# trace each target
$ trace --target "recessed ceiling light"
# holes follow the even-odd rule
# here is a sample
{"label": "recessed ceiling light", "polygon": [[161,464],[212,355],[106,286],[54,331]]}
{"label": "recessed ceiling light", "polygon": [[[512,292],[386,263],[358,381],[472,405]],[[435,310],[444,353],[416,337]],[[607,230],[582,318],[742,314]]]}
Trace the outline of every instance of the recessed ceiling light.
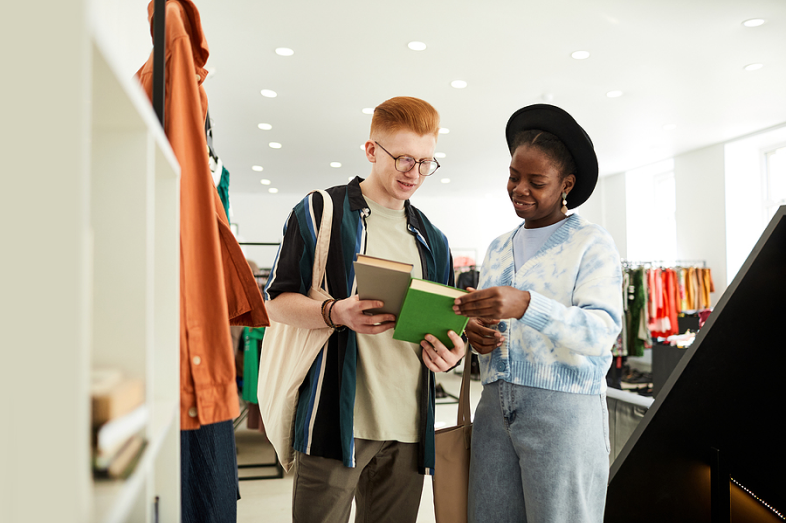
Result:
{"label": "recessed ceiling light", "polygon": [[417,41],[413,41],[408,43],[409,50],[410,49],[414,51],[422,51],[426,49],[426,44],[422,42]]}
{"label": "recessed ceiling light", "polygon": [[274,194],[279,192],[280,191],[276,188],[270,187],[268,190],[269,193],[273,193]]}
{"label": "recessed ceiling light", "polygon": [[675,124],[667,124],[663,125],[663,130],[667,131],[671,131],[676,129],[677,125]]}
{"label": "recessed ceiling light", "polygon": [[331,167],[335,168],[339,168],[343,165],[339,162],[331,162],[330,165]]}
{"label": "recessed ceiling light", "polygon": [[373,115],[374,111],[374,108],[363,108],[362,111],[363,114],[369,115]]}
{"label": "recessed ceiling light", "polygon": [[452,181],[448,178],[443,178],[439,181],[444,184],[448,184]]}
{"label": "recessed ceiling light", "polygon": [[579,60],[583,60],[588,58],[591,54],[587,51],[576,51],[571,54],[572,58]]}
{"label": "recessed ceiling light", "polygon": [[277,54],[281,56],[291,56],[295,53],[292,49],[284,47],[280,47],[275,49],[276,54]]}
{"label": "recessed ceiling light", "polygon": [[263,97],[274,98],[278,95],[277,94],[276,92],[268,89],[263,89],[260,91]]}
{"label": "recessed ceiling light", "polygon": [[467,82],[463,80],[455,80],[451,82],[451,86],[457,89],[462,89],[467,87]]}
{"label": "recessed ceiling light", "polygon": [[451,131],[447,128],[440,128],[439,130],[439,134],[447,134]]}
{"label": "recessed ceiling light", "polygon": [[253,165],[252,168],[252,170],[257,172],[261,172],[264,170],[262,166],[258,165]]}
{"label": "recessed ceiling light", "polygon": [[765,20],[760,18],[752,18],[754,19],[749,19],[744,21],[742,24],[746,27],[757,27],[763,25],[765,22]]}
{"label": "recessed ceiling light", "polygon": [[270,142],[269,145],[269,147],[276,149],[280,149],[282,146],[282,144],[275,142]]}
{"label": "recessed ceiling light", "polygon": [[606,93],[606,96],[610,98],[616,98],[622,96],[623,92],[618,90],[614,90]]}
{"label": "recessed ceiling light", "polygon": [[447,157],[446,156],[446,154],[442,152],[436,152],[434,155],[434,157],[439,159]]}
{"label": "recessed ceiling light", "polygon": [[747,71],[753,71],[758,70],[764,67],[764,65],[760,63],[753,63],[745,66],[744,69]]}
{"label": "recessed ceiling light", "polygon": [[260,182],[263,185],[271,185],[271,181],[267,179],[261,179]]}
{"label": "recessed ceiling light", "polygon": [[262,130],[270,130],[272,129],[272,125],[267,123],[260,123],[259,125],[258,123],[258,128]]}

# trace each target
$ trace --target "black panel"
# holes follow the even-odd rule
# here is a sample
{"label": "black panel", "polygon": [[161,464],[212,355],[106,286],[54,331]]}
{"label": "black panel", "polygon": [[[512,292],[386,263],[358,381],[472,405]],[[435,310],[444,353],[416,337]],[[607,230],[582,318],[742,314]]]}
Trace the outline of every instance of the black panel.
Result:
{"label": "black panel", "polygon": [[786,510],[786,438],[783,427],[786,393],[782,374],[786,369],[785,315],[783,304],[786,294],[786,209],[786,205],[779,209],[734,280],[723,295],[693,344],[679,362],[654,403],[612,466],[607,501],[605,521],[611,523],[682,521],[711,522],[711,464],[715,458],[713,448],[718,449],[725,471],[782,513]]}

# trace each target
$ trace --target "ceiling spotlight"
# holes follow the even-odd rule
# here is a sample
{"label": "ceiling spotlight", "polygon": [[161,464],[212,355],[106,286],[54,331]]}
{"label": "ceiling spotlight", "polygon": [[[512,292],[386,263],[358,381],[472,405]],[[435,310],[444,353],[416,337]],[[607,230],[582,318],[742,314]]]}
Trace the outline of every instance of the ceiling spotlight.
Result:
{"label": "ceiling spotlight", "polygon": [[282,144],[275,142],[270,142],[268,146],[274,149],[280,149],[282,146]]}
{"label": "ceiling spotlight", "polygon": [[751,63],[753,64],[749,64],[744,67],[744,70],[749,71],[753,71],[758,70],[764,67],[764,65],[760,63]]}
{"label": "ceiling spotlight", "polygon": [[260,123],[259,125],[258,123],[258,128],[262,130],[270,130],[272,129],[272,125],[267,123]]}
{"label": "ceiling spotlight", "polygon": [[622,96],[623,92],[618,90],[614,90],[606,93],[606,96],[609,98],[616,98]]}
{"label": "ceiling spotlight", "polygon": [[448,178],[443,178],[439,181],[444,184],[448,184],[452,181]]}
{"label": "ceiling spotlight", "polygon": [[295,53],[292,49],[284,47],[280,47],[275,49],[276,54],[277,54],[281,56],[291,56]]}
{"label": "ceiling spotlight", "polygon": [[410,49],[414,51],[422,51],[426,49],[426,44],[422,42],[417,41],[413,41],[408,43],[409,50]]}
{"label": "ceiling spotlight", "polygon": [[363,108],[362,111],[363,114],[369,115],[373,115],[374,111],[374,108]]}
{"label": "ceiling spotlight", "polygon": [[439,130],[439,134],[447,134],[451,131],[447,128],[440,128]]}
{"label": "ceiling spotlight", "polygon": [[331,162],[330,165],[331,167],[335,168],[339,168],[343,165],[339,162]]}
{"label": "ceiling spotlight", "polygon": [[263,97],[273,98],[277,97],[277,93],[274,91],[268,89],[264,89],[260,91]]}
{"label": "ceiling spotlight", "polygon": [[676,129],[677,125],[675,124],[667,124],[663,125],[663,130],[667,131],[671,131]]}
{"label": "ceiling spotlight", "polygon": [[263,185],[271,185],[271,181],[267,179],[261,179],[260,182]]}
{"label": "ceiling spotlight", "polygon": [[271,187],[271,188],[268,189],[268,192],[274,194],[279,192],[280,191],[276,188]]}
{"label": "ceiling spotlight", "polygon": [[436,152],[434,155],[435,158],[441,159],[446,157],[446,154],[442,152]]}
{"label": "ceiling spotlight", "polygon": [[587,59],[590,55],[591,54],[587,51],[576,51],[571,54],[572,58],[576,59],[577,60],[582,60]]}
{"label": "ceiling spotlight", "polygon": [[754,19],[750,19],[746,20],[741,24],[745,26],[746,27],[757,27],[762,25],[765,23],[765,19],[755,18]]}
{"label": "ceiling spotlight", "polygon": [[264,170],[262,166],[258,165],[253,165],[252,168],[253,171],[257,172],[261,172]]}
{"label": "ceiling spotlight", "polygon": [[455,80],[451,82],[451,86],[457,89],[462,89],[467,87],[467,82],[462,80]]}

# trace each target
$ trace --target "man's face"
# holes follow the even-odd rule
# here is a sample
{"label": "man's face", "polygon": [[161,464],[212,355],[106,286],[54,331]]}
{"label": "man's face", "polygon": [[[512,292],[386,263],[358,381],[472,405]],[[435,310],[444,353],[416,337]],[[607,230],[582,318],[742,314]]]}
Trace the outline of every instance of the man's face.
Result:
{"label": "man's face", "polygon": [[367,147],[367,155],[373,163],[372,170],[389,202],[377,202],[383,205],[398,203],[397,208],[404,201],[410,198],[422,183],[425,177],[421,176],[419,172],[419,164],[415,164],[408,172],[399,172],[396,168],[396,162],[393,157],[409,156],[418,161],[425,160],[433,160],[436,143],[436,137],[432,135],[420,135],[410,131],[400,131],[386,134],[376,138],[379,146],[372,139]]}

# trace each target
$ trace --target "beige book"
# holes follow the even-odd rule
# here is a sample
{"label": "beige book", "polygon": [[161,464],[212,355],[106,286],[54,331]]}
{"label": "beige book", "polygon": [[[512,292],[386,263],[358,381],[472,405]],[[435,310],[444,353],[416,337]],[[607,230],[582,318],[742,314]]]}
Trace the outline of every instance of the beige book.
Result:
{"label": "beige book", "polygon": [[377,309],[371,309],[367,312],[374,314],[389,313],[398,316],[412,278],[413,264],[405,263],[359,254],[354,264],[359,298],[363,300],[380,300],[384,302],[384,306]]}
{"label": "beige book", "polygon": [[141,379],[124,377],[114,372],[109,372],[102,370],[97,370],[93,372],[91,387],[92,427],[98,427],[111,420],[119,418],[139,407],[145,400],[145,382]]}

